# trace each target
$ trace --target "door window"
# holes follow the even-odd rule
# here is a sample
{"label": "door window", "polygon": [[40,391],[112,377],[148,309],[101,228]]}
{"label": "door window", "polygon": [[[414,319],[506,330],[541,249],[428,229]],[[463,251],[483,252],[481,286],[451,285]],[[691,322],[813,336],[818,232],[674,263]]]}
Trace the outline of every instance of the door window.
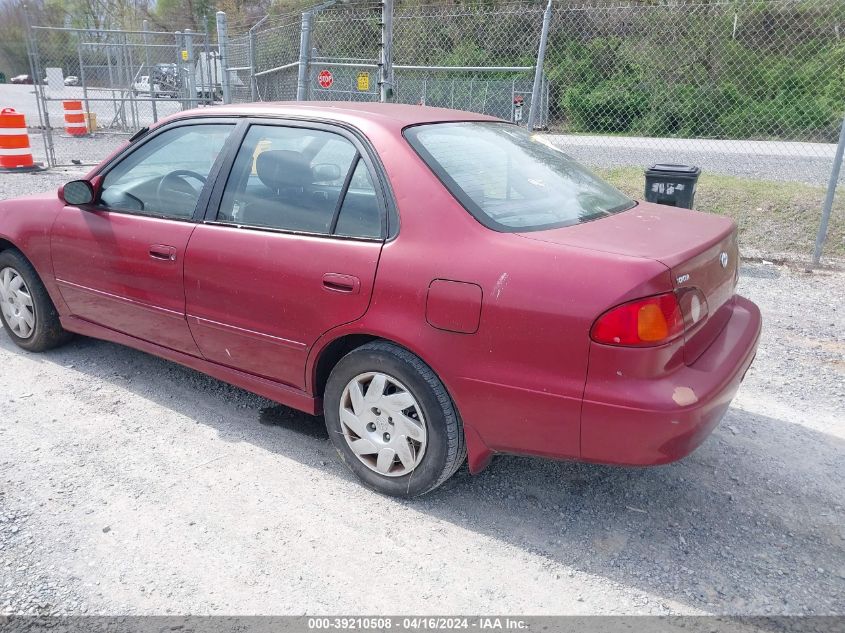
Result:
{"label": "door window", "polygon": [[156,215],[171,218],[188,219],[192,217],[198,200],[213,165],[232,129],[233,124],[207,124],[185,125],[162,132],[133,152],[108,172],[103,182],[99,202],[102,207],[126,212]]}
{"label": "door window", "polygon": [[255,125],[250,128],[237,155],[223,194],[217,217],[218,221],[250,226],[323,234],[337,234],[355,237],[380,237],[382,233],[380,205],[367,167],[353,144],[341,135],[321,130],[277,126]]}

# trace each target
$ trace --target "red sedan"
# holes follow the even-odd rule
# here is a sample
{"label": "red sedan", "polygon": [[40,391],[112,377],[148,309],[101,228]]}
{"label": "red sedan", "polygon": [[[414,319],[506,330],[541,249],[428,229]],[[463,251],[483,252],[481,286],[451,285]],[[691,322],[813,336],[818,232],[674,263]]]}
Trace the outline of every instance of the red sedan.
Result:
{"label": "red sedan", "polygon": [[672,462],[692,452],[718,424],[754,357],[762,324],[758,307],[736,293],[738,258],[735,224],[724,217],[633,201],[558,151],[514,125],[471,113],[404,105],[311,103],[228,106],[182,113],[142,131],[86,177],[49,194],[0,202],[0,310],[7,335],[24,350],[43,352],[77,333],[120,343],[169,359],[311,414],[322,414],[341,458],[364,483],[383,493],[407,496],[423,494],[445,482],[467,458],[472,473],[482,470],[496,452],[639,466]]}

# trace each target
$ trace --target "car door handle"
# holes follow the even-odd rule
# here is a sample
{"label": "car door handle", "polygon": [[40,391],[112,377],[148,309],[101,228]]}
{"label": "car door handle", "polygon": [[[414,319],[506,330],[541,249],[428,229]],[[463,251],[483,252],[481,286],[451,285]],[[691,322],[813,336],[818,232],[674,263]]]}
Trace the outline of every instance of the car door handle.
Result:
{"label": "car door handle", "polygon": [[360,290],[360,281],[357,277],[349,275],[334,273],[327,273],[323,275],[322,281],[324,289],[328,291],[352,294],[357,294]]}
{"label": "car door handle", "polygon": [[149,248],[149,256],[154,259],[166,261],[176,261],[176,247],[165,245],[151,245]]}

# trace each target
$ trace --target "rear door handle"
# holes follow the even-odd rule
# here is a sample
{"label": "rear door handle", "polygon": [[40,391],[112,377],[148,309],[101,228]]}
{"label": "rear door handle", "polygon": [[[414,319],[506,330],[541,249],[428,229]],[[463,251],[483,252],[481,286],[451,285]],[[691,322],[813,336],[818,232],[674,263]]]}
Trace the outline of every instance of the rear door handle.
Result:
{"label": "rear door handle", "polygon": [[149,256],[154,259],[166,261],[176,261],[176,247],[165,245],[151,245],[149,248]]}
{"label": "rear door handle", "polygon": [[334,273],[327,273],[323,275],[322,281],[324,289],[331,292],[337,292],[351,294],[356,294],[360,292],[360,280],[356,276]]}

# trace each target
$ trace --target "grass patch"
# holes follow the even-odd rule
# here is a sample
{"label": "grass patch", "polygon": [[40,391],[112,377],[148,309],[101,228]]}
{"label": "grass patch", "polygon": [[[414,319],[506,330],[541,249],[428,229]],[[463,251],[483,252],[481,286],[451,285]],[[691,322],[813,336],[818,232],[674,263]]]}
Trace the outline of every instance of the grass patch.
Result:
{"label": "grass patch", "polygon": [[[734,219],[738,225],[741,245],[762,255],[788,254],[809,257],[812,252],[819,224],[826,188],[793,182],[779,182],[706,174],[702,174],[698,182],[694,204],[696,210],[728,216]],[[845,186],[840,185],[833,207],[824,252],[825,256],[838,257],[845,256]],[[640,199],[644,197],[644,171],[636,166],[593,170],[630,196]]]}

